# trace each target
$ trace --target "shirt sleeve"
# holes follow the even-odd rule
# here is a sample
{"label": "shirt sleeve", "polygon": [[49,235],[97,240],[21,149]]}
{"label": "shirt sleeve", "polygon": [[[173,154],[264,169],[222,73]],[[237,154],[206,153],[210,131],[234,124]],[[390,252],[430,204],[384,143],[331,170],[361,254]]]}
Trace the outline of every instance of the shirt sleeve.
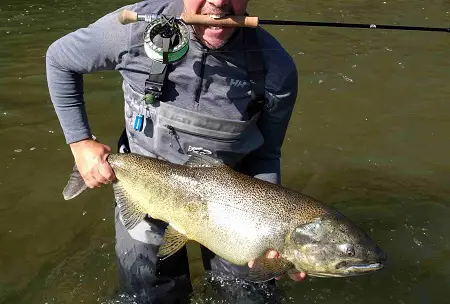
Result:
{"label": "shirt sleeve", "polygon": [[[92,137],[88,122],[84,100],[83,81],[83,74],[104,70],[114,70],[121,61],[123,55],[127,53],[128,34],[131,25],[123,25],[118,22],[118,10],[101,18],[87,27],[79,29],[62,37],[49,46],[46,56],[46,68],[47,80],[50,96],[60,123],[67,143],[71,143]],[[124,7],[120,9],[131,7]]]}
{"label": "shirt sleeve", "polygon": [[245,158],[244,163],[245,173],[260,179],[273,183],[281,183],[280,165],[281,149],[297,96],[298,88],[298,79],[297,70],[294,62],[290,56],[283,51],[273,62],[265,60],[268,67],[266,77],[266,104],[258,120],[258,126],[264,138],[264,143],[259,149],[253,152]]}

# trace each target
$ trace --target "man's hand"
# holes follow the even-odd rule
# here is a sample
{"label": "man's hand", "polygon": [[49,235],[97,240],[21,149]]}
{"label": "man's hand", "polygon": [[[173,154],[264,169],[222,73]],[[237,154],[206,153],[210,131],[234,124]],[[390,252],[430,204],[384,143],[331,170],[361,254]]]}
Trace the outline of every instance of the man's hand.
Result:
{"label": "man's hand", "polygon": [[88,139],[70,144],[71,149],[74,156],[77,167],[86,184],[90,188],[99,187],[103,184],[108,184],[116,179],[114,172],[106,159],[111,151],[111,148],[92,139]]}
{"label": "man's hand", "polygon": [[[306,277],[306,273],[302,272],[292,271],[288,271],[287,273],[290,278],[295,281],[303,281]],[[269,258],[278,258],[279,256],[278,252],[274,250],[270,250],[266,253],[266,257]],[[248,264],[249,268],[252,268],[254,263],[254,261],[249,261]],[[277,277],[276,280],[280,280],[281,278],[282,277]]]}

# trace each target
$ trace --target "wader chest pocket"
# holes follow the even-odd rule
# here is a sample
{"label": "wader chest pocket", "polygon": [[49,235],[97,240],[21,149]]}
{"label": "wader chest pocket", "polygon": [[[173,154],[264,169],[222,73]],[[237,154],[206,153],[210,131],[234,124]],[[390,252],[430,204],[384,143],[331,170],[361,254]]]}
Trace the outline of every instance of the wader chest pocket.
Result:
{"label": "wader chest pocket", "polygon": [[163,153],[185,160],[188,152],[195,152],[201,154],[211,155],[223,159],[226,164],[233,165],[240,161],[245,155],[258,148],[263,142],[262,136],[257,128],[251,124],[239,133],[227,133],[212,129],[205,129],[190,125],[183,125],[177,121],[172,121],[160,116],[158,125],[156,126],[157,142],[157,151]]}
{"label": "wader chest pocket", "polygon": [[[126,85],[124,88],[126,101],[125,106],[126,126],[131,152],[147,155],[153,155],[173,163],[183,164],[188,158],[188,152],[195,152],[214,156],[220,158],[226,163],[231,166],[237,163],[246,155],[260,147],[264,141],[256,123],[257,117],[249,121],[242,121],[216,118],[161,102],[156,106],[145,105],[141,95]],[[144,118],[141,131],[135,130],[135,117],[141,113]]]}
{"label": "wader chest pocket", "polygon": [[239,141],[240,139],[239,137],[231,138],[226,138],[214,136],[191,132],[186,130],[176,128],[171,125],[163,125],[169,130],[169,134],[175,138],[178,138],[180,133],[183,135],[190,136],[198,137],[203,139],[210,140],[227,143],[233,143]]}
{"label": "wader chest pocket", "polygon": [[177,150],[178,153],[183,154],[190,152],[194,152],[209,155],[220,153],[222,151],[235,151],[236,143],[240,141],[240,137],[228,138],[215,136],[203,133],[197,133],[180,128],[176,128],[171,125],[166,124],[161,126],[159,132],[164,132],[169,135],[169,147],[173,150]]}

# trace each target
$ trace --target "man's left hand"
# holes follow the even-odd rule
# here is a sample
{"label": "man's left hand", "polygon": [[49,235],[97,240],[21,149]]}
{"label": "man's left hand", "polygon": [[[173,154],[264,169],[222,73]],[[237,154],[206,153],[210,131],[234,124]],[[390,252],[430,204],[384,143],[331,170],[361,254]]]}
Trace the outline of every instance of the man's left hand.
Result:
{"label": "man's left hand", "polygon": [[[295,281],[303,281],[306,277],[306,273],[302,272],[294,271],[288,271],[287,273],[290,278]],[[278,258],[279,256],[278,252],[274,250],[270,250],[266,253],[266,257],[269,258]],[[254,261],[249,261],[248,264],[249,268],[252,268],[254,263]],[[281,278],[282,277],[277,277],[276,280],[280,280]]]}

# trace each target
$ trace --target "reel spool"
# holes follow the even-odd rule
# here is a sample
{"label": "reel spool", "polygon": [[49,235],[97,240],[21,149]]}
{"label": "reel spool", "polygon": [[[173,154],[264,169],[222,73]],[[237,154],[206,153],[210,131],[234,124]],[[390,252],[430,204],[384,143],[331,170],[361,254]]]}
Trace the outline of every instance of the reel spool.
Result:
{"label": "reel spool", "polygon": [[155,14],[138,14],[132,11],[125,9],[119,12],[118,17],[119,22],[123,25],[140,21],[149,22],[144,31],[144,49],[149,58],[158,62],[166,64],[177,61],[185,56],[189,48],[189,31],[187,25],[200,25],[230,27],[258,27],[258,18],[245,16],[230,16],[219,18],[212,18],[209,16],[183,13],[179,16],[173,17]]}
{"label": "reel spool", "polygon": [[151,59],[164,64],[175,62],[179,60],[185,56],[189,48],[189,31],[187,25],[181,20],[174,17],[169,17],[162,15],[157,18],[153,19],[147,26],[144,31],[144,48],[147,55]]}

